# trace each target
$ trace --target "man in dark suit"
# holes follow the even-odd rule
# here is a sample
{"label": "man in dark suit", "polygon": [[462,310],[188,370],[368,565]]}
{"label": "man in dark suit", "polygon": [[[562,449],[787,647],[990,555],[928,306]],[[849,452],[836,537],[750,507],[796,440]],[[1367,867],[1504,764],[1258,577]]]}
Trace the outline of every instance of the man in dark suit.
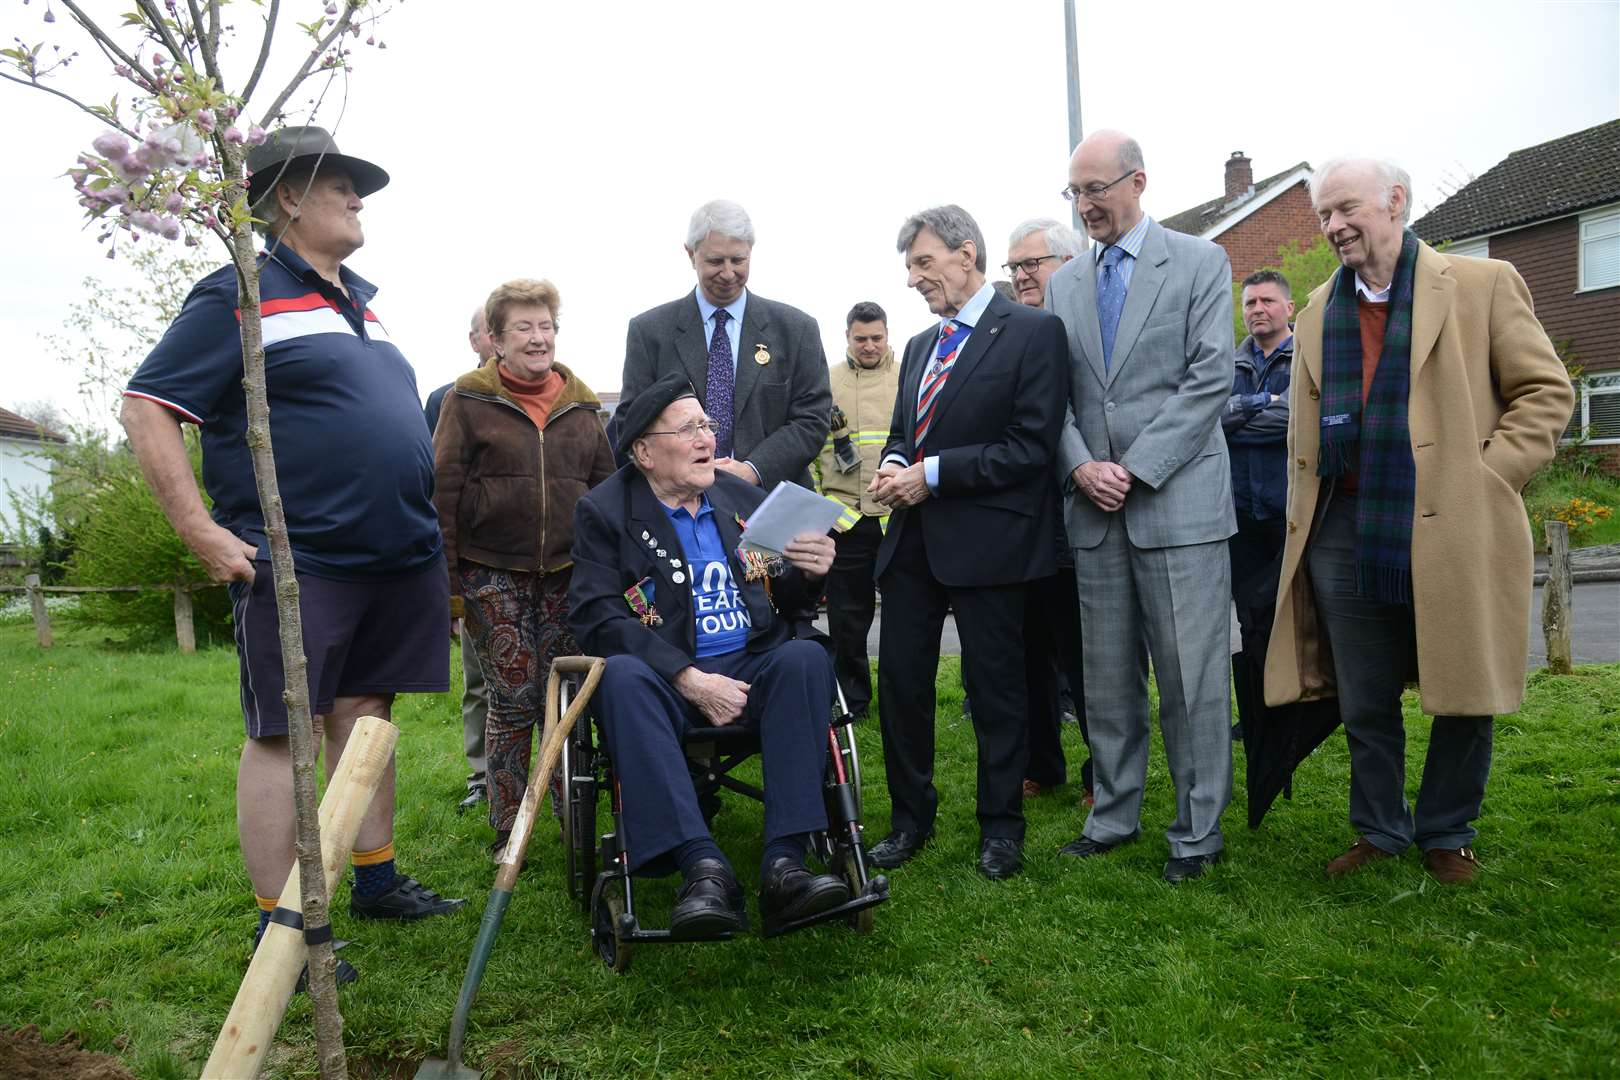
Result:
{"label": "man in dark suit", "polygon": [[828,824],[821,790],[834,681],[830,657],[813,629],[814,603],[836,551],[829,536],[801,535],[788,544],[782,565],[746,564],[737,556],[744,517],[762,502],[765,492],[718,470],[714,431],[683,374],[671,373],[645,389],[622,415],[621,453],[631,461],[576,503],[569,622],[583,651],[608,658],[595,702],[623,795],[624,835],[632,873],[680,871],[684,877],[671,915],[671,934],[678,938],[704,937],[746,926],[741,890],[731,867],[707,828],[685,762],[679,736],[690,727],[741,724],[759,728],[764,773],[765,843],[760,876],[760,910],[767,923],[797,920],[827,911],[851,898],[843,879],[805,868],[808,834]]}
{"label": "man in dark suit", "polygon": [[887,775],[893,808],[890,834],[870,853],[877,866],[891,869],[910,859],[931,837],[938,799],[932,782],[936,677],[940,635],[947,607],[954,610],[963,648],[963,669],[978,746],[979,872],[995,880],[1020,870],[1023,834],[1022,785],[1029,754],[1023,632],[1026,583],[1055,573],[1055,502],[1050,495],[1050,469],[1063,416],[1062,378],[1066,346],[1061,320],[999,297],[985,279],[987,259],[981,230],[965,210],[950,204],[913,215],[899,231],[898,250],[905,255],[908,278],[940,321],[910,340],[906,348],[890,433],[872,491],[893,512],[875,567],[885,603],[880,635],[879,700]]}
{"label": "man in dark suit", "polygon": [[697,393],[700,405],[715,422],[716,468],[769,490],[784,479],[810,486],[809,464],[821,450],[829,430],[831,400],[827,365],[816,321],[798,309],[766,299],[747,290],[755,232],[747,213],[736,203],[716,199],[693,212],[684,248],[698,276],[695,292],[634,317],[629,325],[621,393],[626,406],[652,382],[671,372],[684,373]]}

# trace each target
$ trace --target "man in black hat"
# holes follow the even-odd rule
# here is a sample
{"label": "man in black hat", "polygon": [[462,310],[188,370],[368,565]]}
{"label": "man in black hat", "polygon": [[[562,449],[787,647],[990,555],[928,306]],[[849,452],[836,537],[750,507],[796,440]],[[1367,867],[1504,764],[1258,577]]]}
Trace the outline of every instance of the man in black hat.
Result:
{"label": "man in black hat", "polygon": [[632,873],[683,873],[670,924],[675,938],[703,937],[746,926],[741,888],[704,821],[678,740],[688,728],[742,724],[759,728],[765,781],[765,846],[760,875],[760,909],[767,922],[787,922],[830,910],[851,896],[842,879],[805,868],[808,834],[827,827],[821,788],[834,679],[829,654],[812,625],[815,600],[836,553],[828,535],[800,535],[770,563],[738,552],[743,523],[766,496],[758,487],[716,468],[714,427],[684,375],[670,374],[647,386],[624,411],[619,452],[631,462],[578,500],[575,517],[569,623],[583,652],[609,658],[595,701],[623,797],[625,845]]}
{"label": "man in black hat", "polygon": [[[363,198],[387,184],[389,175],[369,162],[343,155],[320,127],[288,127],[249,153],[250,199],[268,253],[260,258],[260,290],[267,387],[279,484],[297,570],[310,695],[329,770],[334,767],[359,715],[388,717],[394,694],[448,689],[447,580],[432,493],[433,455],[412,370],[371,305],[377,289],[342,264],[365,242],[358,216]],[[293,862],[292,778],[275,599],[263,521],[248,448],[235,271],[228,265],[198,282],[172,326],[136,372],[126,391],[122,420],[144,473],[175,530],[215,581],[230,583],[246,736],[238,773],[237,818],[243,855],[259,906],[261,935]],[[455,910],[464,901],[447,900],[395,869],[393,854],[394,766],[391,762],[356,839],[351,913],[362,918],[414,919]],[[182,438],[183,422],[201,427],[204,482],[213,512],[203,505]],[[339,961],[340,980],[354,979],[353,969]]]}

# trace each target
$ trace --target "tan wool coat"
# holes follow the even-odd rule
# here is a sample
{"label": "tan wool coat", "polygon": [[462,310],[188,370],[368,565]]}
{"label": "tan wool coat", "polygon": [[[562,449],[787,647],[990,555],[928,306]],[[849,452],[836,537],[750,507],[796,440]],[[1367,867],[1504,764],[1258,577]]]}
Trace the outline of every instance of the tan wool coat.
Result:
{"label": "tan wool coat", "polygon": [[[1533,567],[1532,538],[1520,491],[1533,473],[1552,458],[1556,439],[1570,418],[1575,398],[1567,373],[1533,312],[1529,291],[1512,265],[1496,260],[1441,255],[1424,243],[1419,249],[1415,275],[1408,425],[1417,476],[1412,530],[1412,581],[1421,707],[1430,715],[1493,715],[1515,712],[1523,699]],[[1319,625],[1305,557],[1325,485],[1317,473],[1324,317],[1333,279],[1316,290],[1297,321],[1287,445],[1290,461],[1286,544],[1264,682],[1268,705],[1335,695],[1332,659]]]}

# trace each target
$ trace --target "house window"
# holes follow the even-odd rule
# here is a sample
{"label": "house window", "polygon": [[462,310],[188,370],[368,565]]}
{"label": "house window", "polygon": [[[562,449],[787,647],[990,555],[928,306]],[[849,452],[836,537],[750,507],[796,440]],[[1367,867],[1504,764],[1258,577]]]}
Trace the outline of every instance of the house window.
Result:
{"label": "house window", "polygon": [[1446,248],[1445,254],[1484,258],[1489,257],[1489,241],[1487,237],[1455,241]]}
{"label": "house window", "polygon": [[1620,373],[1603,373],[1585,377],[1579,391],[1579,397],[1570,422],[1563,435],[1566,440],[1585,435],[1588,442],[1594,444],[1620,444]]}
{"label": "house window", "polygon": [[1581,215],[1579,223],[1579,258],[1578,287],[1581,291],[1620,286],[1620,206]]}

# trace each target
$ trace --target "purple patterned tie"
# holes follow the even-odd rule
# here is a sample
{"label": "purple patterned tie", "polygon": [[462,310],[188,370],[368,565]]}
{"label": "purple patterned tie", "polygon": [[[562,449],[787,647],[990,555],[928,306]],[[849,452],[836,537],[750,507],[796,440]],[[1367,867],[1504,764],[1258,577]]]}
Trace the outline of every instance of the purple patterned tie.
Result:
{"label": "purple patterned tie", "polygon": [[713,422],[716,441],[715,457],[731,457],[733,449],[734,386],[735,375],[732,351],[725,325],[730,316],[726,309],[716,309],[714,316],[715,327],[708,351],[708,365],[705,400],[705,408]]}

